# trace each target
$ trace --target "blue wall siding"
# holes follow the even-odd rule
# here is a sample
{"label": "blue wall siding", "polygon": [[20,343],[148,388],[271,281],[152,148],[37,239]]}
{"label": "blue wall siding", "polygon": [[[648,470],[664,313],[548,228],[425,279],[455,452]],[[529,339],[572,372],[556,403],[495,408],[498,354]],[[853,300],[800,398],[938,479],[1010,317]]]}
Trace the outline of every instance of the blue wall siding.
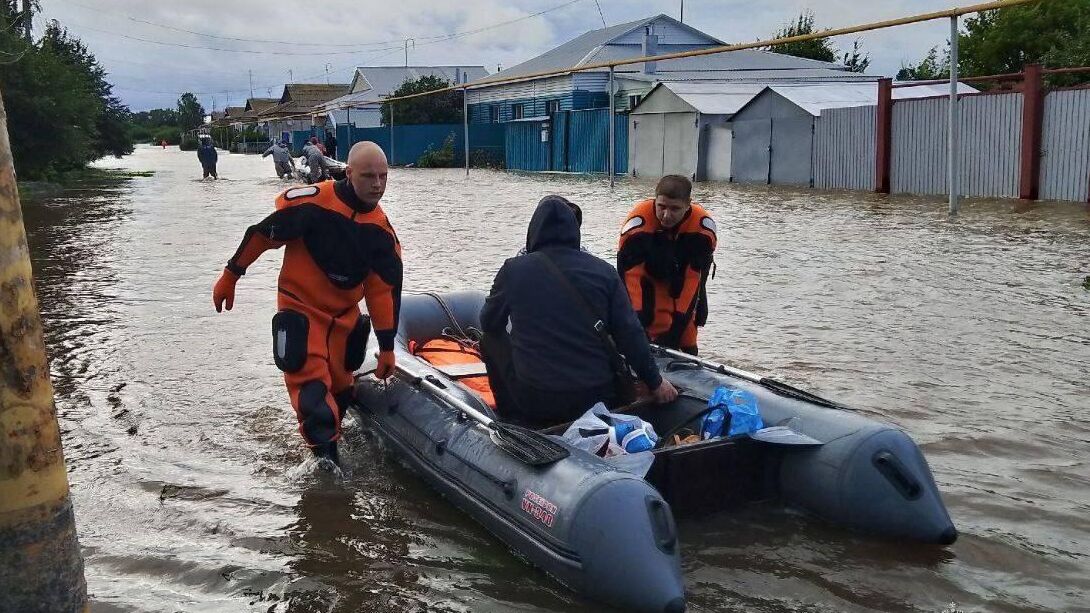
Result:
{"label": "blue wall siding", "polygon": [[513,120],[513,105],[522,104],[524,108],[523,118],[546,116],[546,102],[551,101],[559,101],[559,111],[579,110],[593,108],[604,108],[608,106],[608,94],[604,92],[595,92],[583,90],[576,90],[559,96],[555,95],[532,98],[514,99],[497,102],[469,104],[470,123],[491,123],[491,107],[498,107],[498,122],[507,122]]}

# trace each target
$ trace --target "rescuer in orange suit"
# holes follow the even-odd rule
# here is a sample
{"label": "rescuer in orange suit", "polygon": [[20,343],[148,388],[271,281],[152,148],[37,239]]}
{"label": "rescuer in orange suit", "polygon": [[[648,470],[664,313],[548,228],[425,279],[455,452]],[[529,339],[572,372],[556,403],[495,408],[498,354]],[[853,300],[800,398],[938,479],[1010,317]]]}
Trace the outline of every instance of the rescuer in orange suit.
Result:
{"label": "rescuer in orange suit", "polygon": [[698,351],[697,340],[697,327],[706,324],[707,316],[706,284],[713,267],[713,255],[717,242],[715,223],[703,207],[691,201],[692,184],[685,176],[667,175],[656,184],[655,198],[638,202],[627,217],[622,227],[618,246],[617,267],[624,280],[629,297],[650,340],[654,343],[696,355]]}
{"label": "rescuer in orange suit", "polygon": [[[236,281],[265,250],[286,247],[278,282],[278,311],[272,325],[275,363],[282,370],[301,433],[316,456],[338,462],[337,444],[341,431],[341,419],[354,394],[352,373],[364,362],[367,338],[372,325],[380,348],[375,376],[386,380],[394,370],[394,338],[397,329],[402,287],[402,261],[399,241],[379,202],[386,188],[388,164],[382,149],[372,141],[354,144],[347,159],[346,179],[290,188],[276,198],[276,211],[249,229],[212,290],[216,310],[233,308]],[[369,317],[361,314],[358,306],[361,299],[366,300]]]}

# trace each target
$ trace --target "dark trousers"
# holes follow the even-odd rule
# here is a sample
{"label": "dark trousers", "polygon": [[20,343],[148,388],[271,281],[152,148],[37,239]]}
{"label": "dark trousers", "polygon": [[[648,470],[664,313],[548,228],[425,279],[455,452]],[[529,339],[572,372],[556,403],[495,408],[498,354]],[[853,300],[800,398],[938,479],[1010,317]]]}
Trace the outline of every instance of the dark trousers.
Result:
{"label": "dark trousers", "polygon": [[603,402],[608,406],[612,406],[615,393],[612,383],[596,388],[573,390],[543,390],[518,379],[512,358],[509,337],[485,336],[481,344],[482,356],[486,366],[491,387],[497,402],[497,412],[502,420],[537,429],[574,421],[598,402]]}
{"label": "dark trousers", "polygon": [[218,178],[216,167],[216,163],[210,164],[203,164],[203,178],[211,177]]}

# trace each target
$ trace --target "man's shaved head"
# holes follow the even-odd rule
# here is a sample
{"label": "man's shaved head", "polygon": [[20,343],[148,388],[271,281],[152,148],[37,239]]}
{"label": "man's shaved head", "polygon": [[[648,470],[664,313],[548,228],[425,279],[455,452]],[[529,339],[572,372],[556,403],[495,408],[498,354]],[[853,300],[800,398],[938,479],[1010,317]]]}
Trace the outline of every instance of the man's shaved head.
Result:
{"label": "man's shaved head", "polygon": [[376,205],[385,192],[388,170],[388,165],[386,156],[382,149],[376,143],[369,141],[362,141],[353,145],[348,153],[346,175],[358,198],[369,205]]}

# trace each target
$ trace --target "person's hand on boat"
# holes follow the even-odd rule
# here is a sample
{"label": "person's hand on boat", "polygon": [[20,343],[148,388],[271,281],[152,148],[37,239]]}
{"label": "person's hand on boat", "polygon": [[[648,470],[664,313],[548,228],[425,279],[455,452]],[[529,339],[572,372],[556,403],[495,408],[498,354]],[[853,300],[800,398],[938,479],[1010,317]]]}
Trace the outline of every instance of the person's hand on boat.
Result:
{"label": "person's hand on boat", "polygon": [[379,379],[385,380],[391,376],[395,369],[395,357],[393,351],[380,351],[377,360],[377,365],[375,371],[375,376]]}
{"label": "person's hand on boat", "polygon": [[661,383],[656,389],[652,391],[652,396],[655,402],[659,404],[664,404],[672,402],[677,399],[678,393],[676,389],[669,381],[664,378]]}
{"label": "person's hand on boat", "polygon": [[240,276],[225,268],[222,274],[215,284],[213,290],[213,303],[217,312],[221,312],[224,307],[229,311],[233,308],[235,293],[235,286]]}

